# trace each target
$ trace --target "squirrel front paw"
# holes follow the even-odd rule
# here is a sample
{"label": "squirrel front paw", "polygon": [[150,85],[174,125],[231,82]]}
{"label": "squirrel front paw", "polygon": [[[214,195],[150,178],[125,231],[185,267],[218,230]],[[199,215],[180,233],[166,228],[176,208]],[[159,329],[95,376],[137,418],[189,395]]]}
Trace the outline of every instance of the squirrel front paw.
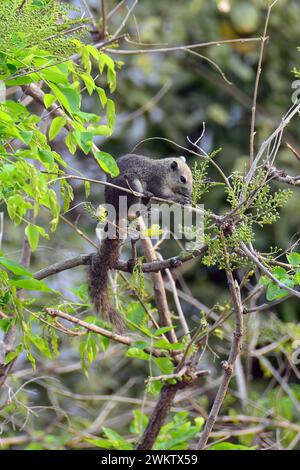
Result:
{"label": "squirrel front paw", "polygon": [[155,196],[154,195],[152,192],[148,191],[143,191],[143,199],[150,199]]}
{"label": "squirrel front paw", "polygon": [[136,264],[137,264],[137,258],[132,258],[127,261],[127,267],[130,273],[132,273]]}

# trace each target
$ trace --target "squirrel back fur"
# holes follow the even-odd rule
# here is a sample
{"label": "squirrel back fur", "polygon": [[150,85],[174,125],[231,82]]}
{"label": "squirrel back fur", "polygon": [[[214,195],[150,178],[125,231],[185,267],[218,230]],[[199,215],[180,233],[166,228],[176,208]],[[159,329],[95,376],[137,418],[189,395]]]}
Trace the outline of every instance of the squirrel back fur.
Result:
{"label": "squirrel back fur", "polygon": [[116,266],[119,256],[119,248],[120,244],[118,223],[119,207],[119,197],[127,195],[127,212],[131,205],[140,202],[149,203],[152,196],[183,204],[190,204],[192,191],[192,174],[183,157],[179,158],[151,159],[142,155],[129,154],[118,159],[119,175],[115,178],[108,177],[107,181],[121,188],[126,188],[145,195],[145,197],[141,198],[110,186],[105,186],[105,202],[114,206],[117,218],[113,222],[116,227],[116,233],[115,238],[106,238],[102,241],[99,251],[92,256],[89,271],[89,295],[97,313],[101,314],[102,318],[120,331],[124,330],[125,323],[122,317],[109,301],[108,281],[109,271]]}

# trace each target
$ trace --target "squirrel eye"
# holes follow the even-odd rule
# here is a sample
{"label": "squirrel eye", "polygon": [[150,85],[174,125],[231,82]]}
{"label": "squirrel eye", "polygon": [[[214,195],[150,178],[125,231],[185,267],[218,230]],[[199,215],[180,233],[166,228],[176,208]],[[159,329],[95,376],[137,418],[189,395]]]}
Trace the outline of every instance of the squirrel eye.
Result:
{"label": "squirrel eye", "polygon": [[187,180],[186,179],[184,176],[181,176],[180,179],[181,182],[185,184]]}

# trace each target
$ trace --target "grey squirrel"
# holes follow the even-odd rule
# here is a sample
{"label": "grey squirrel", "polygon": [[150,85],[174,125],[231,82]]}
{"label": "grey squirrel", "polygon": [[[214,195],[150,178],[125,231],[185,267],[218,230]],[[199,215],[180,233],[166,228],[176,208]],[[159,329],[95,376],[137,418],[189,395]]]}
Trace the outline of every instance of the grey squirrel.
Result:
{"label": "grey squirrel", "polygon": [[[190,169],[186,163],[184,157],[175,158],[153,159],[141,155],[129,154],[118,159],[117,161],[120,172],[118,176],[114,178],[108,177],[107,181],[117,186],[131,190],[142,194],[146,197],[141,198],[113,187],[105,186],[105,202],[114,206],[116,213],[115,225],[118,221],[119,196],[127,195],[127,212],[131,205],[141,202],[146,205],[150,204],[152,196],[183,204],[191,204],[193,176]],[[120,240],[118,234],[118,226],[116,226],[116,238],[105,238],[102,242],[98,252],[93,255],[90,263],[88,284],[90,298],[96,310],[106,322],[110,323],[120,331],[124,330],[124,320],[110,302],[108,290],[108,276],[109,270],[114,268],[118,260]]]}

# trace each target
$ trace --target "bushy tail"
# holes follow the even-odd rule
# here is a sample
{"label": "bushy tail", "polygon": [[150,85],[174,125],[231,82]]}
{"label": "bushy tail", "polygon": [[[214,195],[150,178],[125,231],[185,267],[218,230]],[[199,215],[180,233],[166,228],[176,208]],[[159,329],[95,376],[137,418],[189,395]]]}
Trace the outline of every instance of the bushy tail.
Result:
{"label": "bushy tail", "polygon": [[113,325],[120,331],[124,331],[125,324],[123,319],[110,302],[108,290],[108,274],[110,269],[114,268],[118,260],[119,252],[119,244],[120,242],[118,238],[114,239],[105,238],[102,243],[99,251],[92,256],[92,258],[89,270],[89,277],[88,281],[89,287],[89,293],[91,301],[94,305],[96,311],[101,314],[102,318],[109,323]]}

